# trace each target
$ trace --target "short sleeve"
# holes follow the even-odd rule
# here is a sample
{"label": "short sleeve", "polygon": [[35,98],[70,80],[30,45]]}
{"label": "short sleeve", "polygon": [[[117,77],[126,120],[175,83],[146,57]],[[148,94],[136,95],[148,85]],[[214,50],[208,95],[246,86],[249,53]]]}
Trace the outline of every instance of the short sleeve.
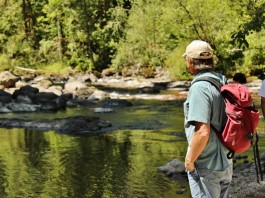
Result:
{"label": "short sleeve", "polygon": [[265,80],[263,80],[262,83],[261,87],[259,91],[259,94],[257,94],[261,97],[265,97]]}
{"label": "short sleeve", "polygon": [[211,117],[211,110],[212,102],[211,97],[209,93],[210,92],[207,86],[201,86],[206,83],[204,82],[196,82],[191,88],[189,92],[189,98],[190,96],[189,105],[189,110],[187,118],[188,123],[189,122],[193,122],[193,121],[205,123],[210,123]]}

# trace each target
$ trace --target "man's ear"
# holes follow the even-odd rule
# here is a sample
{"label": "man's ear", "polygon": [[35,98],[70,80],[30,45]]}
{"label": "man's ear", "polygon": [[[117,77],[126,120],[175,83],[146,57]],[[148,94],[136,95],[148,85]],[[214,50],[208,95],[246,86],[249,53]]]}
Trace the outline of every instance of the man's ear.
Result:
{"label": "man's ear", "polygon": [[193,59],[189,58],[187,60],[189,64],[193,66],[192,60]]}

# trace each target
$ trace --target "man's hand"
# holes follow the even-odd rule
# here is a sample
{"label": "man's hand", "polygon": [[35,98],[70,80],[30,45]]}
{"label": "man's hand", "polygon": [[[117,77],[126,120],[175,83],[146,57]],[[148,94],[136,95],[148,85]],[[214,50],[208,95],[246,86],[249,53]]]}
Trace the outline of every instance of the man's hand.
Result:
{"label": "man's hand", "polygon": [[185,167],[186,171],[193,172],[195,170],[195,166],[194,163],[188,162],[185,161]]}

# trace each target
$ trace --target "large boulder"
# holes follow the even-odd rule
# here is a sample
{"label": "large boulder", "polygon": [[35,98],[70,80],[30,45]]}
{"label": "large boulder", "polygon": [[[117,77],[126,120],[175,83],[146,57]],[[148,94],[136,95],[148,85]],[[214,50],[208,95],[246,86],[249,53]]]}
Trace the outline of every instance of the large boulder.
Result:
{"label": "large boulder", "polygon": [[56,94],[52,92],[39,92],[39,89],[28,85],[26,85],[14,91],[12,95],[2,90],[0,90],[0,111],[1,113],[10,112],[32,112],[40,110],[45,110],[54,111],[65,108],[67,106],[67,102],[73,98],[73,94],[69,93],[62,94],[59,96]]}
{"label": "large boulder", "polygon": [[185,167],[184,162],[176,158],[172,160],[165,165],[163,166],[158,167],[158,170],[164,173],[168,176],[171,176],[177,173],[181,173],[185,172]]}
{"label": "large boulder", "polygon": [[0,112],[6,113],[4,112],[34,112],[40,110],[41,106],[40,105],[30,104],[23,103],[11,102],[12,103],[8,103],[3,106],[2,107],[1,105]]}
{"label": "large boulder", "polygon": [[5,92],[5,91],[0,89],[0,102],[1,104],[5,104],[11,102],[12,102],[12,94],[11,94],[7,92]]}
{"label": "large boulder", "polygon": [[65,92],[70,92],[72,93],[80,89],[88,88],[87,87],[87,85],[83,82],[77,81],[73,81],[71,82],[67,82],[64,86]]}
{"label": "large boulder", "polygon": [[0,85],[2,85],[6,88],[14,87],[16,82],[20,79],[19,77],[14,75],[11,72],[7,71],[3,71],[5,72],[1,72],[0,75]]}
{"label": "large boulder", "polygon": [[39,89],[28,85],[24,86],[21,87],[21,88],[14,91],[13,96],[12,94],[13,99],[17,99],[18,96],[26,96],[30,98],[32,100],[34,100],[35,95],[38,93],[39,93]]}
{"label": "large boulder", "polygon": [[34,103],[38,104],[42,104],[47,102],[53,100],[57,99],[59,96],[52,92],[40,92],[36,94],[35,93],[34,102]]}

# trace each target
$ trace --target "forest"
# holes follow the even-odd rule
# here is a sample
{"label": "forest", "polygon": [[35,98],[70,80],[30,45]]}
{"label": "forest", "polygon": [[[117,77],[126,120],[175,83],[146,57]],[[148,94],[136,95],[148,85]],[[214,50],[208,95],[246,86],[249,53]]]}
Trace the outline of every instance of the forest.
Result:
{"label": "forest", "polygon": [[74,71],[78,72],[101,71],[107,68],[111,68],[117,72],[126,67],[156,68],[161,67],[168,69],[176,79],[184,79],[190,77],[186,72],[184,60],[181,56],[190,41],[196,39],[204,40],[210,43],[214,50],[217,70],[227,75],[232,75],[236,72],[242,72],[249,76],[256,76],[262,79],[265,66],[265,0],[129,0],[0,0],[0,70],[12,69],[16,66],[34,69],[56,69],[63,72],[70,68]]}

